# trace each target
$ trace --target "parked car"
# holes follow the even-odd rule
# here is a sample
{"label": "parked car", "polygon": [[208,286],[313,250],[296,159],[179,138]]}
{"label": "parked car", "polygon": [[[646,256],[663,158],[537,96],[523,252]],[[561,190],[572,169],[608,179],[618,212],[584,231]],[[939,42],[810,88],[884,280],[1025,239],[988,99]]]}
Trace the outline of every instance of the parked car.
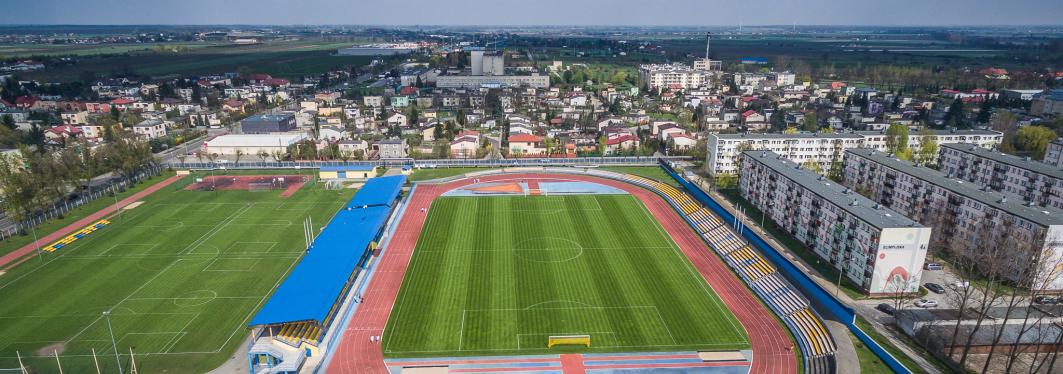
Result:
{"label": "parked car", "polygon": [[950,287],[957,288],[965,288],[970,286],[970,283],[967,281],[958,281],[950,284]]}
{"label": "parked car", "polygon": [[926,270],[941,270],[943,269],[943,265],[939,263],[933,262],[927,262],[924,266],[925,271]]}
{"label": "parked car", "polygon": [[1060,300],[1056,297],[1052,296],[1047,296],[1041,295],[1043,296],[1038,296],[1033,299],[1033,302],[1039,304],[1044,304],[1051,305],[1058,304]]}
{"label": "parked car", "polygon": [[892,306],[888,304],[884,303],[877,305],[876,309],[888,315],[889,315],[893,316],[896,311],[896,309]]}
{"label": "parked car", "polygon": [[941,294],[945,292],[945,288],[942,286],[936,283],[927,283],[923,286],[930,291],[939,294]]}
{"label": "parked car", "polygon": [[917,301],[916,300],[915,304],[917,307],[928,308],[936,307],[938,306],[938,302],[932,299],[921,299]]}

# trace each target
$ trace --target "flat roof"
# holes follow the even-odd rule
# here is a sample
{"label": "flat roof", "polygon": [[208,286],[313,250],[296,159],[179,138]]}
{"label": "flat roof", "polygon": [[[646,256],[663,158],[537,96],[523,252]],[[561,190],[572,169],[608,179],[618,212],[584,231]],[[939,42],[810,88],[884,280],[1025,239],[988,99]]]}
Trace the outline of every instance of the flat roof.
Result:
{"label": "flat roof", "polygon": [[835,133],[831,134],[819,133],[812,133],[803,132],[799,133],[790,134],[780,133],[751,133],[729,134],[710,134],[717,136],[722,139],[727,139],[731,140],[736,139],[771,139],[794,138],[811,139],[815,138],[830,139],[858,139],[863,137],[859,135],[850,133]]}
{"label": "flat roof", "polygon": [[255,115],[244,118],[241,122],[246,121],[252,121],[273,122],[287,120],[295,116],[292,114],[267,114],[263,115]]}
{"label": "flat roof", "polygon": [[[1004,135],[1000,132],[989,130],[980,130],[976,129],[962,130],[931,129],[930,130],[935,136],[942,136],[955,135],[959,136],[978,135],[990,136],[995,135]],[[854,133],[862,135],[886,135],[886,130],[862,130],[860,131],[855,131]],[[910,136],[915,136],[919,135],[918,132],[910,132]]]}
{"label": "flat roof", "polygon": [[320,167],[320,171],[368,171],[372,170],[376,167],[372,165],[353,165],[349,166],[324,166]]}
{"label": "flat roof", "polygon": [[971,144],[956,144],[950,143],[941,145],[942,148],[952,149],[988,159],[1011,166],[1027,170],[1059,179],[1063,179],[1063,170],[1042,162],[994,151]]}
{"label": "flat roof", "polygon": [[281,134],[243,134],[223,135],[207,141],[208,147],[246,147],[257,146],[261,147],[272,146],[287,146],[305,138],[307,136],[303,133],[283,133]]}
{"label": "flat roof", "polygon": [[742,152],[765,166],[802,186],[806,189],[861,220],[881,229],[890,228],[925,227],[900,213],[885,207],[841,185],[808,170],[802,168],[797,164],[771,151],[754,150]]}
{"label": "flat roof", "polygon": [[[869,149],[847,149],[846,152],[857,156],[862,157],[948,190],[954,193],[1043,226],[1063,225],[1063,211],[1057,209],[1024,205],[1022,197],[1014,194],[982,190],[978,184],[947,177],[944,173],[930,168],[918,166],[911,162],[904,161],[891,157],[884,153]],[[1002,197],[1007,199],[1002,202]]]}

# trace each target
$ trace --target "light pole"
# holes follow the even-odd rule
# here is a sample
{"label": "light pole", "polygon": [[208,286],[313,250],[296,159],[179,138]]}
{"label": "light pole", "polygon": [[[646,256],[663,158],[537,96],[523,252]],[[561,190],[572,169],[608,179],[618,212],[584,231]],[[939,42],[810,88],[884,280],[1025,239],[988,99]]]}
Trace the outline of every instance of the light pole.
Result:
{"label": "light pole", "polygon": [[[118,204],[117,193],[118,193],[116,185],[115,186],[112,182],[111,189],[112,187],[112,193],[114,198],[115,214],[116,214],[118,219],[120,219],[120,210]],[[104,156],[104,161],[109,161],[109,158],[105,157]]]}
{"label": "light pole", "polygon": [[119,355],[114,337],[113,331],[110,320],[111,310],[103,311],[103,315],[107,321],[108,329],[109,333],[116,358],[116,363],[120,374],[124,374],[120,361],[120,357]]}

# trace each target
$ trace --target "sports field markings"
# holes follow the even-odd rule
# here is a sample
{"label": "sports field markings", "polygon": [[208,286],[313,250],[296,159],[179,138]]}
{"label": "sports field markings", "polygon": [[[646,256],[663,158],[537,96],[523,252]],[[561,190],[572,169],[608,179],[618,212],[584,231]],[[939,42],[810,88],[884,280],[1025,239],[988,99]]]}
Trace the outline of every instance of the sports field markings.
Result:
{"label": "sports field markings", "polygon": [[[250,271],[261,262],[262,258],[258,257],[238,258],[229,258],[217,257],[206,266],[200,271],[207,272],[245,272]],[[246,265],[246,267],[241,269],[211,269],[220,260],[252,260],[249,265]]]}
{"label": "sports field markings", "polygon": [[[246,255],[263,254],[268,254],[279,243],[275,241],[263,241],[259,242],[253,241],[237,241],[232,243],[229,247],[224,250],[224,254],[242,254]],[[250,249],[252,250],[245,250]]]}
{"label": "sports field markings", "polygon": [[199,238],[191,243],[183,250],[179,254],[187,254],[198,245],[204,243],[216,234],[221,231],[231,223],[240,214],[254,205],[254,202],[247,205],[228,216],[220,222],[211,230],[204,234]]}
{"label": "sports field markings", "polygon": [[[130,248],[136,251],[136,248],[145,248],[138,251],[138,252],[145,253],[149,252],[159,246],[157,243],[152,244],[115,244],[110,247],[97,255],[98,257],[109,256],[115,256],[108,253],[117,248]],[[119,252],[124,254],[121,250]]]}
{"label": "sports field markings", "polygon": [[[645,204],[639,201],[639,205],[643,214],[653,222],[658,233],[672,242],[673,253],[682,260],[689,274],[697,279],[701,280],[701,286],[709,298],[717,308],[718,312],[722,314],[731,312],[722,304],[722,299],[712,286],[693,266],[693,261],[680,251],[677,243],[664,230],[662,225],[653,216]],[[745,332],[745,330],[735,325],[734,318],[726,318],[735,332]],[[737,334],[743,343],[749,344],[748,338],[741,335],[748,335],[748,331],[746,334]],[[727,274],[727,276],[736,276],[733,274]],[[709,253],[710,257],[715,253]],[[689,225],[684,226],[689,229]],[[668,208],[672,209],[671,204]],[[664,198],[657,195],[658,198]]]}

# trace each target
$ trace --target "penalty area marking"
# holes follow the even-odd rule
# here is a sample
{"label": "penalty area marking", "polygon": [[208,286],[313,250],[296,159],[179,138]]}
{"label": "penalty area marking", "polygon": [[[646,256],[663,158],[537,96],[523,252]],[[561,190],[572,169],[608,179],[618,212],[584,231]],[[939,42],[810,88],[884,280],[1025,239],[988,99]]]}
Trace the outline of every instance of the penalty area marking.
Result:
{"label": "penalty area marking", "polygon": [[[147,253],[158,247],[157,243],[153,244],[115,244],[110,247],[96,256],[104,256],[109,254],[113,250],[120,247],[125,248],[130,248],[137,253]],[[136,248],[146,248],[147,249],[140,250],[136,250]],[[126,253],[120,253],[117,255],[128,254]]]}
{"label": "penalty area marking", "polygon": [[[261,257],[253,258],[229,258],[217,257],[200,271],[211,272],[244,272],[251,271],[260,263],[262,259]],[[237,263],[242,262],[251,262],[244,268],[236,268],[236,266],[219,266],[221,269],[214,268],[219,260]]]}

